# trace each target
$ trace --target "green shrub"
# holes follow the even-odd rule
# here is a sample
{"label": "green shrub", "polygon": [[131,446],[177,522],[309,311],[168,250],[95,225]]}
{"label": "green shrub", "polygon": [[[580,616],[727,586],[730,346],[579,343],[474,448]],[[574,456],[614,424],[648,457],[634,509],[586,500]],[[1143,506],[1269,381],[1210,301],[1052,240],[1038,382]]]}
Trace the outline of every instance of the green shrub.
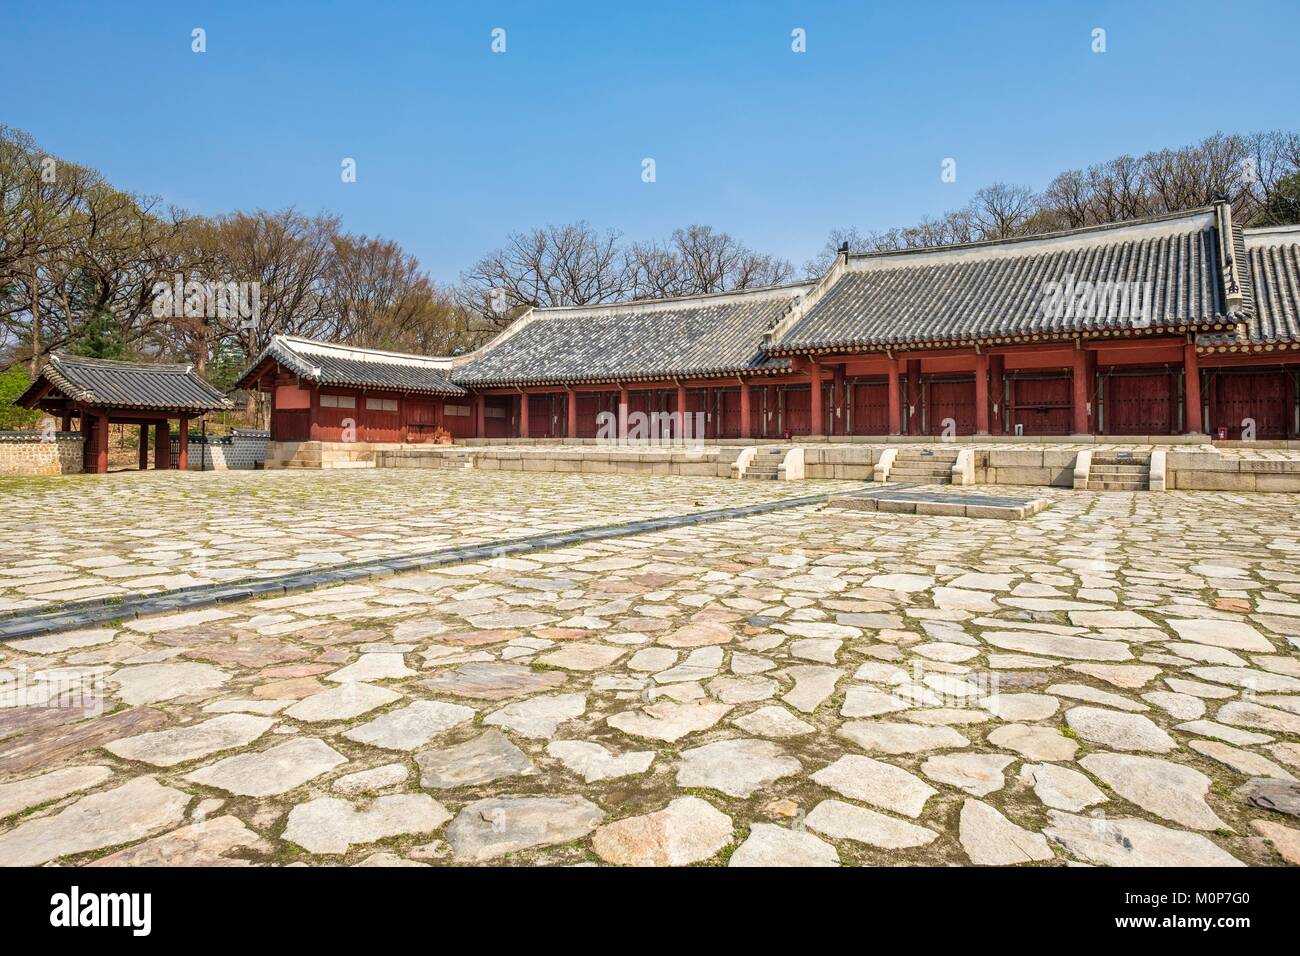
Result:
{"label": "green shrub", "polygon": [[34,427],[42,416],[39,411],[17,407],[13,403],[26,389],[31,382],[25,370],[21,365],[16,365],[0,373],[0,430],[17,430]]}

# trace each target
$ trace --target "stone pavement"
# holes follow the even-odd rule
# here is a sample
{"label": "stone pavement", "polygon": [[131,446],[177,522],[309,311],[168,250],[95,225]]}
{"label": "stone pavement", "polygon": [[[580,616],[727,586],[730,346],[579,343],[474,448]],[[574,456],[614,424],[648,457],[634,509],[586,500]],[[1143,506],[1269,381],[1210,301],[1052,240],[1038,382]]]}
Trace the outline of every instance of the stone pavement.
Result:
{"label": "stone pavement", "polygon": [[0,479],[6,519],[0,526],[0,612],[47,608],[78,600],[114,598],[274,575],[539,534],[861,487],[861,482],[804,482],[754,487],[722,479],[675,477],[485,474],[450,473],[433,477],[401,470],[298,473],[235,471],[199,473],[153,472],[32,479]]}
{"label": "stone pavement", "polygon": [[[1053,493],[1053,508],[1019,522],[837,511],[815,506],[255,602],[0,645],[0,823],[0,864],[83,863],[253,865],[642,864],[1275,865],[1300,862],[1300,545],[1296,495]],[[648,480],[671,498],[674,479]]]}

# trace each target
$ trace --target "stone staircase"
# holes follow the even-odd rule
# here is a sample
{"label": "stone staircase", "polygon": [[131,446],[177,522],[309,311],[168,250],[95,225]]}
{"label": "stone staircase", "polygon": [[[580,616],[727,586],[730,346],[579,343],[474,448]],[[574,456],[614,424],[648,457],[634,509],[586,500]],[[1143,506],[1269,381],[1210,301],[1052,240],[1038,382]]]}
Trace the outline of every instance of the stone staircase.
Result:
{"label": "stone staircase", "polygon": [[779,480],[779,469],[789,448],[781,446],[762,446],[757,448],[754,457],[744,473],[744,478],[760,480]]}
{"label": "stone staircase", "polygon": [[887,478],[891,482],[916,482],[928,484],[951,484],[952,468],[956,461],[960,450],[932,449],[917,450],[899,449]]}
{"label": "stone staircase", "polygon": [[1088,474],[1087,489],[1095,491],[1149,491],[1151,461],[1149,453],[1129,452],[1098,451],[1093,454]]}
{"label": "stone staircase", "polygon": [[360,443],[349,445],[309,441],[298,443],[270,443],[267,447],[267,456],[264,465],[266,469],[322,469],[375,468],[374,451],[370,446]]}

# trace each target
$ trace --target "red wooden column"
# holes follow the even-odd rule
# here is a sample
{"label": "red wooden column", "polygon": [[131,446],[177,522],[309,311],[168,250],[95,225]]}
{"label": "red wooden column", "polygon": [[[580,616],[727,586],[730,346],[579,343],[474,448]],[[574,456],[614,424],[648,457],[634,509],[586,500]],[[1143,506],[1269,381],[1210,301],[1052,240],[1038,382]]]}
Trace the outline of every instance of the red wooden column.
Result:
{"label": "red wooden column", "polygon": [[72,429],[71,425],[72,417],[71,413],[64,413],[62,417],[62,425],[61,430],[64,432],[70,432]]}
{"label": "red wooden column", "polygon": [[171,468],[170,436],[169,423],[168,419],[163,419],[155,427],[155,439],[154,443],[155,449],[155,470],[165,470]]}
{"label": "red wooden column", "polygon": [[1194,342],[1188,341],[1184,347],[1184,363],[1185,379],[1184,402],[1185,408],[1184,415],[1185,433],[1196,434],[1203,432],[1200,378],[1198,358]]}
{"label": "red wooden column", "polygon": [[[684,443],[688,428],[687,421],[688,413],[686,399],[686,388],[679,381],[676,387],[676,409],[678,416],[678,438]],[[691,438],[696,439],[703,437],[692,434]]]}
{"label": "red wooden column", "polygon": [[841,364],[834,366],[832,380],[832,390],[831,433],[840,435],[847,434],[847,416],[845,412],[845,366]]}
{"label": "red wooden column", "polygon": [[907,433],[911,435],[919,435],[922,421],[921,412],[921,359],[910,359],[907,363],[907,398],[908,410]]}
{"label": "red wooden column", "polygon": [[138,463],[140,471],[146,470],[148,466],[148,457],[149,425],[142,423],[139,427],[139,436]]}
{"label": "red wooden column", "polygon": [[577,394],[572,388],[568,388],[566,395],[566,437],[570,439],[575,439],[578,437],[577,432]]}
{"label": "red wooden column", "polygon": [[529,407],[528,394],[522,391],[519,396],[520,409],[519,416],[519,437],[527,439],[529,436]]}
{"label": "red wooden column", "polygon": [[990,410],[989,391],[989,363],[987,354],[981,350],[975,354],[975,431],[977,435],[987,435],[989,431],[989,414]]}
{"label": "red wooden column", "polygon": [[742,380],[740,384],[740,438],[752,438],[751,413],[751,396],[750,385],[748,381]]}
{"label": "red wooden column", "polygon": [[183,471],[188,470],[188,439],[189,417],[182,416],[179,423],[178,446],[177,469]]}
{"label": "red wooden column", "polygon": [[1073,415],[1072,430],[1074,434],[1089,434],[1089,420],[1088,409],[1089,383],[1087,351],[1077,346],[1073,354],[1072,383],[1072,409]]}
{"label": "red wooden column", "polygon": [[108,471],[109,423],[108,414],[99,414],[96,429],[96,473],[105,475]]}
{"label": "red wooden column", "polygon": [[900,382],[900,360],[895,356],[890,356],[888,371],[888,416],[889,434],[899,436],[902,432]]}
{"label": "red wooden column", "polygon": [[1003,423],[1005,411],[1003,406],[1005,389],[1004,385],[1005,363],[1005,355],[992,355],[990,359],[990,392],[992,405],[990,427],[993,434],[1004,434],[1006,430]]}
{"label": "red wooden column", "polygon": [[486,438],[485,417],[485,411],[486,397],[480,394],[474,397],[475,419],[475,436],[479,438]]}
{"label": "red wooden column", "polygon": [[619,390],[619,405],[617,415],[618,438],[621,443],[627,439],[628,422],[628,405],[629,401],[628,390],[625,385],[620,385]]}
{"label": "red wooden column", "polygon": [[810,379],[810,435],[825,435],[821,368],[815,359],[808,357],[808,371]]}

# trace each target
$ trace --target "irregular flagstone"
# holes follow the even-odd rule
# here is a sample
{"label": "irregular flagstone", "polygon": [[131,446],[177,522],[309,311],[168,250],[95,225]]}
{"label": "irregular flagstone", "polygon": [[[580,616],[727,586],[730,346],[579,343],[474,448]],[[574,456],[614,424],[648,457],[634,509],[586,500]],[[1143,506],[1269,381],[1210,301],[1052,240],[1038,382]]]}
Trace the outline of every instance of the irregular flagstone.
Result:
{"label": "irregular flagstone", "polygon": [[834,664],[843,641],[834,639],[802,639],[791,642],[789,649],[791,657],[828,664]]}
{"label": "irregular flagstone", "polygon": [[681,752],[682,761],[675,778],[679,787],[700,787],[714,789],[734,797],[746,797],[781,778],[798,773],[802,768],[800,762],[771,741],[750,739],[734,739],[716,742]]}
{"label": "irregular flagstone", "polygon": [[587,783],[644,773],[649,769],[656,755],[655,751],[636,751],[615,755],[599,744],[587,741],[566,740],[550,742],[547,747],[547,754],[561,761],[567,769],[582,776]]}
{"label": "irregular flagstone", "polygon": [[345,732],[344,736],[350,740],[389,750],[408,751],[424,746],[437,736],[473,718],[476,712],[472,707],[438,701],[418,700],[405,707],[390,711]]}
{"label": "irregular flagstone", "polygon": [[1077,626],[1089,628],[1145,628],[1150,627],[1152,622],[1136,612],[1124,610],[1112,611],[1081,611],[1075,610],[1068,613],[1071,623]]}
{"label": "irregular flagstone", "polygon": [[1232,701],[1220,707],[1216,715],[1219,721],[1227,724],[1300,736],[1300,716],[1283,711],[1243,701]]}
{"label": "irregular flagstone", "polygon": [[128,734],[159,728],[168,722],[166,715],[154,708],[138,707],[86,720],[86,715],[75,708],[43,708],[0,708],[0,736],[10,737],[0,743],[0,774],[21,773],[76,755]]}
{"label": "irregular flagstone", "polygon": [[724,703],[731,704],[749,703],[768,699],[774,696],[780,685],[770,679],[756,676],[748,677],[738,677],[722,675],[713,679],[707,686],[709,693]]}
{"label": "irregular flagstone", "polygon": [[1153,691],[1142,695],[1142,699],[1162,709],[1172,717],[1179,720],[1189,720],[1198,719],[1205,714],[1205,705],[1198,697],[1166,691]]}
{"label": "irregular flagstone", "polygon": [[1195,769],[1161,759],[1126,754],[1094,753],[1081,758],[1080,763],[1087,771],[1107,784],[1117,794],[1151,813],[1193,829],[1208,830],[1226,828],[1226,824],[1209,808],[1204,799],[1210,785],[1210,779]]}
{"label": "irregular flagstone", "polygon": [[583,642],[574,642],[565,645],[556,650],[543,654],[537,659],[540,664],[583,672],[598,670],[608,667],[627,653],[626,648]]}
{"label": "irregular flagstone", "polygon": [[310,723],[348,720],[400,699],[401,695],[388,689],[362,683],[346,683],[301,700],[284,710],[285,715]]}
{"label": "irregular flagstone", "polygon": [[101,645],[112,641],[118,632],[113,629],[88,629],[7,642],[6,647],[32,654],[53,654],[75,649]]}
{"label": "irregular flagstone", "polygon": [[533,772],[534,766],[528,756],[499,731],[489,730],[466,742],[442,749],[428,750],[416,754],[416,762],[421,772],[420,784],[424,787],[439,789],[482,784],[506,777]]}
{"label": "irregular flagstone", "polygon": [[333,789],[347,794],[372,792],[405,783],[409,777],[409,770],[405,764],[394,763],[341,776],[333,782]]}
{"label": "irregular flagstone", "polygon": [[1077,812],[1089,806],[1108,801],[1106,795],[1083,774],[1075,770],[1050,764],[1024,764],[1020,770],[1019,779],[1022,784],[1033,787],[1035,794],[1044,805],[1056,809]]}
{"label": "irregular flagstone", "polygon": [[733,853],[728,863],[728,867],[839,867],[839,857],[835,848],[807,832],[793,830],[770,823],[755,823],[751,828],[749,837]]}
{"label": "irregular flagstone", "polygon": [[1233,650],[1258,651],[1270,653],[1275,650],[1271,642],[1252,626],[1242,621],[1169,619],[1168,624],[1183,640]]}
{"label": "irregular flagstone", "polygon": [[1001,866],[1048,860],[1055,858],[1045,837],[1016,825],[994,808],[977,799],[968,799],[963,803],[959,823],[959,839],[971,862],[977,865]]}
{"label": "irregular flagstone", "polygon": [[317,738],[296,738],[264,751],[237,754],[185,775],[187,781],[224,790],[238,795],[260,797],[275,795],[292,790],[346,762],[346,758]]}
{"label": "irregular flagstone", "polygon": [[326,676],[325,680],[337,683],[362,682],[373,680],[396,679],[415,676],[417,672],[406,666],[403,655],[399,653],[367,653],[360,656],[357,661]]}
{"label": "irregular flagstone", "polygon": [[657,643],[673,648],[693,648],[708,645],[720,645],[730,643],[734,636],[730,627],[723,623],[707,621],[698,621],[686,625],[658,638]]}
{"label": "irregular flagstone", "polygon": [[630,735],[671,742],[712,727],[730,712],[732,706],[708,700],[700,700],[689,702],[660,701],[638,710],[630,710],[612,715],[606,719],[607,724]]}
{"label": "irregular flagstone", "polygon": [[1300,866],[1300,831],[1269,820],[1254,820],[1251,825],[1257,832],[1268,840],[1284,861],[1293,866]]}
{"label": "irregular flagstone", "polygon": [[841,708],[841,716],[848,718],[860,718],[877,716],[883,714],[905,710],[913,706],[913,704],[869,685],[853,685],[846,690],[844,703]]}
{"label": "irregular flagstone", "polygon": [[431,833],[452,818],[445,808],[426,794],[395,794],[378,797],[363,808],[335,797],[322,797],[294,807],[289,814],[282,838],[316,854],[345,854],[352,845],[371,843],[391,836]]}
{"label": "irregular flagstone", "polygon": [[796,717],[784,708],[776,705],[770,705],[732,719],[732,723],[746,732],[760,736],[780,739],[805,735],[816,730],[813,726]]}
{"label": "irregular flagstone", "polygon": [[1232,867],[1245,865],[1202,835],[1184,830],[1177,830],[1136,818],[1085,817],[1049,810],[1049,826],[1042,832],[1052,841],[1077,858],[1094,864],[1110,866],[1189,867],[1203,866]]}
{"label": "irregular flagstone", "polygon": [[1079,660],[1117,661],[1129,660],[1132,656],[1127,645],[1121,641],[1099,640],[1070,636],[1013,631],[987,631],[980,634],[981,639],[1003,649],[1051,657],[1061,657]]}
{"label": "irregular flagstone", "polygon": [[638,866],[682,866],[711,859],[733,839],[733,824],[731,818],[698,797],[687,796],[675,799],[662,810],[643,815],[625,818],[603,826],[596,830],[592,838],[593,850],[606,862],[619,865]]}
{"label": "irregular flagstone", "polygon": [[892,764],[859,755],[846,755],[810,776],[812,780],[847,797],[914,818],[920,816],[927,800],[938,792],[913,774]]}
{"label": "irregular flagstone", "polygon": [[258,667],[299,660],[310,655],[309,651],[280,640],[266,639],[248,639],[228,644],[204,645],[186,650],[185,656],[211,662],[226,667]]}
{"label": "irregular flagstone", "polygon": [[147,664],[122,668],[110,676],[109,681],[117,686],[117,697],[128,705],[146,704],[174,699],[178,697],[196,695],[219,688],[231,677],[227,672],[209,664],[184,662]]}
{"label": "irregular flagstone", "polygon": [[451,671],[438,673],[433,677],[421,682],[422,686],[437,692],[445,692],[458,696],[489,700],[501,700],[556,689],[565,683],[566,675],[553,671],[536,670],[516,664],[497,662],[470,662]]}
{"label": "irregular flagstone", "polygon": [[225,750],[245,746],[259,738],[276,723],[273,718],[241,714],[229,714],[182,727],[123,738],[103,745],[109,752],[123,759],[143,762],[162,767],[170,767]]}
{"label": "irregular flagstone", "polygon": [[649,647],[638,650],[629,660],[627,666],[629,670],[644,672],[657,672],[664,671],[672,667],[677,661],[678,653],[672,649],[661,647]]}
{"label": "irregular flagstone", "polygon": [[679,664],[654,674],[653,678],[657,684],[700,681],[705,680],[717,674],[723,663],[723,649],[715,646],[706,646],[694,650]]}
{"label": "irregular flagstone", "polygon": [[928,590],[934,586],[934,578],[927,575],[897,573],[893,574],[876,575],[866,582],[866,587],[908,593]]}
{"label": "irregular flagstone", "polygon": [[1176,725],[1176,729],[1183,731],[1217,739],[1244,746],[1267,743],[1272,740],[1270,736],[1232,727],[1209,720],[1202,719]]}
{"label": "irregular flagstone", "polygon": [[794,687],[782,699],[791,706],[805,713],[812,713],[834,693],[835,686],[845,672],[833,667],[818,665],[798,665],[783,669],[778,675],[790,678],[794,681]]}
{"label": "irregular flagstone", "polygon": [[1257,808],[1281,814],[1300,817],[1300,783],[1267,777],[1257,777],[1252,779],[1234,791],[1234,795]]}
{"label": "irregular flagstone", "polygon": [[1001,754],[955,754],[931,756],[921,765],[920,770],[929,779],[956,787],[974,796],[983,796],[1000,789],[1006,785],[1004,774],[1005,768],[1015,760],[1013,756]]}
{"label": "irregular flagstone", "polygon": [[969,746],[969,740],[957,731],[945,726],[934,727],[887,721],[848,721],[841,726],[838,733],[864,749],[878,751],[890,754],[910,754],[931,750],[964,747]]}
{"label": "irregular flagstone", "polygon": [[92,867],[190,866],[245,867],[254,865],[251,861],[226,855],[235,850],[260,854],[270,854],[274,848],[235,816],[224,815],[182,827],[91,862]]}
{"label": "irregular flagstone", "polygon": [[484,718],[483,724],[504,727],[526,737],[544,739],[554,737],[559,725],[580,716],[585,712],[587,699],[585,694],[566,694],[562,695],[539,696],[509,704]]}
{"label": "irregular flagstone", "polygon": [[1259,693],[1300,693],[1300,679],[1245,667],[1213,666],[1189,668],[1189,673],[1204,680],[1239,687]]}
{"label": "irregular flagstone", "polygon": [[1123,713],[1093,707],[1079,706],[1065,712],[1066,723],[1077,734],[1087,740],[1122,751],[1148,751],[1162,753],[1177,749],[1177,744],[1166,732],[1148,718],[1139,714]]}
{"label": "irregular flagstone", "polygon": [[1274,762],[1258,754],[1240,749],[1218,741],[1197,739],[1189,742],[1189,748],[1229,767],[1239,773],[1249,776],[1262,776],[1288,780],[1294,780],[1294,776]]}
{"label": "irregular flagstone", "polygon": [[593,803],[579,796],[562,797],[517,797],[495,798],[474,801],[463,808],[445,831],[445,837],[458,862],[481,862],[523,849],[567,843],[585,837],[601,823],[604,813]]}
{"label": "irregular flagstone", "polygon": [[152,777],[137,777],[114,789],[86,796],[56,814],[26,821],[0,837],[0,866],[35,866],[63,857],[136,841],[178,824],[184,817],[184,811],[191,798],[186,793],[160,784]]}
{"label": "irregular flagstone", "polygon": [[1059,701],[1054,697],[1042,694],[1026,693],[997,693],[977,701],[978,705],[1004,721],[1014,722],[1043,720],[1054,715],[1059,708]]}
{"label": "irregular flagstone", "polygon": [[1067,670],[1094,677],[1116,686],[1128,689],[1136,689],[1145,685],[1161,673],[1161,668],[1149,665],[1113,665],[1089,663],[1069,664]]}
{"label": "irregular flagstone", "polygon": [[1008,724],[997,728],[988,735],[987,741],[994,746],[1014,751],[1022,756],[1033,760],[1044,761],[1071,760],[1079,745],[1054,728],[1020,724]]}
{"label": "irregular flagstone", "polygon": [[53,770],[37,776],[0,785],[0,820],[30,808],[55,801],[72,794],[95,787],[111,778],[113,772],[108,767],[92,765]]}
{"label": "irregular flagstone", "polygon": [[867,808],[832,799],[820,801],[804,819],[805,826],[833,839],[847,839],[885,849],[905,849],[928,845],[940,835],[927,828],[912,824]]}

